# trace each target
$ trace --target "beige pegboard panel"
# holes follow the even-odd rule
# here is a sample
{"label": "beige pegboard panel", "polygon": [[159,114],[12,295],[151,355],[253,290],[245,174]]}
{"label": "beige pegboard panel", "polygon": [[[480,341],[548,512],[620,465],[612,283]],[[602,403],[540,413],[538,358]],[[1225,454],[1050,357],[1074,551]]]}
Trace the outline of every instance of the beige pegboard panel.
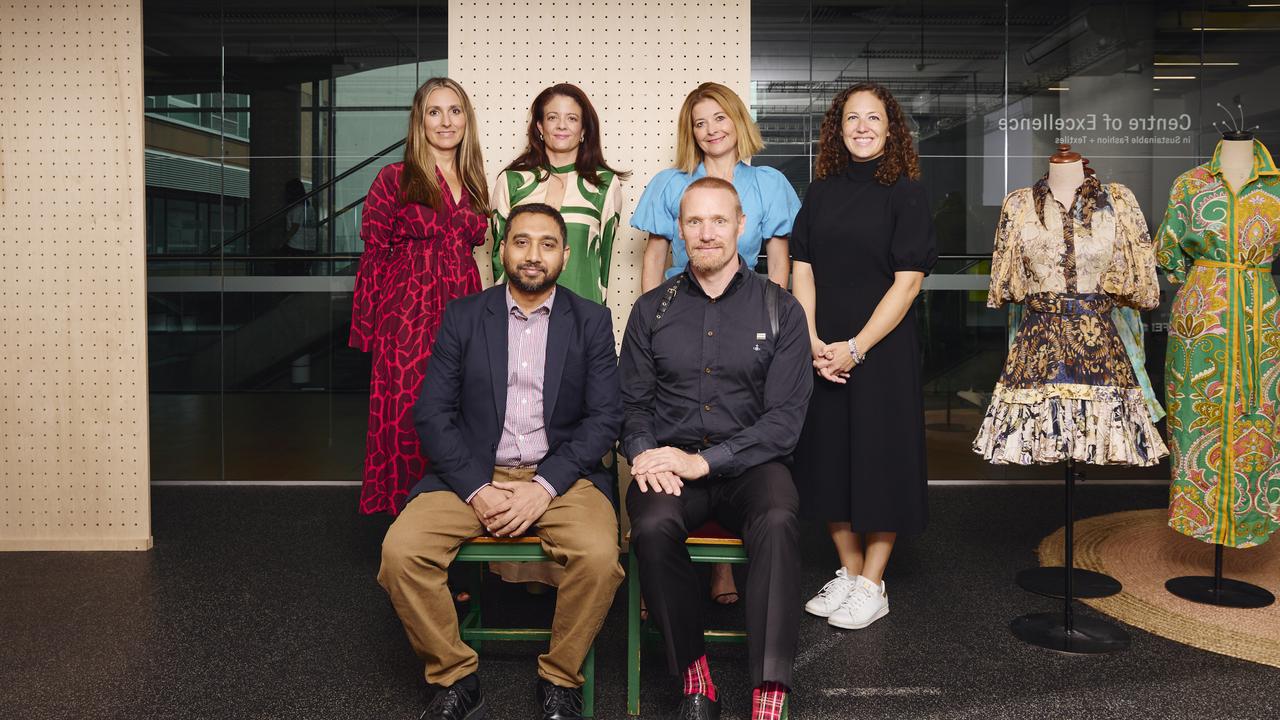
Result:
{"label": "beige pegboard panel", "polygon": [[[750,5],[748,1],[610,2],[451,0],[449,4],[449,74],[464,86],[475,105],[490,188],[501,169],[525,147],[530,102],[541,89],[567,81],[583,88],[600,116],[605,157],[612,167],[633,172],[625,185],[621,227],[615,243],[607,302],[612,311],[616,341],[620,345],[631,308],[639,294],[642,256],[647,236],[630,228],[630,216],[649,179],[675,162],[676,118],[685,96],[701,82],[720,81],[748,99],[750,70]],[[491,282],[488,245],[475,253],[486,285]],[[622,489],[631,481],[625,460],[620,468]],[[624,533],[628,523],[623,510]]]}
{"label": "beige pegboard panel", "polygon": [[142,46],[140,2],[0,2],[0,550],[141,550],[151,547],[149,492],[145,302]]}
{"label": "beige pegboard panel", "polygon": [[[467,91],[476,107],[490,188],[501,169],[524,148],[531,99],[546,86],[566,81],[583,88],[600,116],[605,156],[612,167],[633,172],[630,181],[623,185],[625,202],[620,232],[615,243],[608,297],[619,344],[632,303],[638,297],[645,235],[630,229],[630,215],[646,184],[657,172],[675,164],[676,116],[686,94],[705,80],[724,83],[748,99],[750,68],[750,3],[745,1],[625,2],[451,0],[449,7],[449,72]],[[483,275],[489,283],[488,247],[476,253]]]}

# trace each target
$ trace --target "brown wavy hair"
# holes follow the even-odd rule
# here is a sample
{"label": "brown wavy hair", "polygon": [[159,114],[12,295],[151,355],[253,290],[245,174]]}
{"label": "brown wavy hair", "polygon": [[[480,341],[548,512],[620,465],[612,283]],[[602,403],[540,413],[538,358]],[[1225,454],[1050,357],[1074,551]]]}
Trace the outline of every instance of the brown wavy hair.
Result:
{"label": "brown wavy hair", "polygon": [[550,165],[544,140],[538,132],[538,123],[543,119],[546,105],[556,96],[566,97],[577,103],[582,110],[582,128],[584,137],[578,148],[575,166],[580,177],[596,187],[600,186],[599,169],[611,172],[621,180],[629,179],[631,173],[614,169],[606,163],[603,155],[599,119],[596,111],[584,92],[576,86],[568,83],[562,83],[546,88],[539,93],[532,102],[527,130],[527,143],[525,151],[503,170],[532,171],[540,183],[550,175]]}
{"label": "brown wavy hair", "polygon": [[904,176],[915,181],[920,178],[919,158],[900,105],[887,88],[878,83],[868,81],[854,85],[837,94],[825,114],[821,125],[818,155],[816,163],[816,177],[822,179],[838,175],[845,171],[851,161],[851,156],[843,141],[842,130],[842,119],[845,102],[853,95],[862,92],[870,92],[884,104],[888,121],[888,133],[881,161],[875,175],[877,181],[884,185],[891,185]]}
{"label": "brown wavy hair", "polygon": [[467,94],[457,82],[449,78],[430,78],[418,88],[413,99],[404,154],[404,169],[398,198],[401,203],[415,202],[429,206],[438,211],[443,210],[443,190],[436,177],[433,150],[428,140],[424,122],[427,99],[432,91],[443,88],[451,90],[459,96],[466,119],[462,140],[454,150],[457,174],[469,194],[472,210],[487,217],[489,210],[489,199],[481,150],[478,137],[478,123],[473,106]]}

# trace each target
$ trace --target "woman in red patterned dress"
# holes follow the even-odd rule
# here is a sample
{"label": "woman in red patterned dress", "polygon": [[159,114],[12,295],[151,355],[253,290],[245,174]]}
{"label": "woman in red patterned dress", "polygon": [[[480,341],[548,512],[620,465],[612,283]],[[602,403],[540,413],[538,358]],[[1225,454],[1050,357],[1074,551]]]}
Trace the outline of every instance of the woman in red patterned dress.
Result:
{"label": "woman in red patterned dress", "polygon": [[399,514],[410,488],[423,476],[426,463],[411,416],[446,302],[482,289],[471,248],[484,243],[488,197],[474,111],[466,92],[453,80],[435,77],[422,85],[414,95],[403,162],[389,164],[378,173],[365,200],[360,234],[365,246],[355,281],[350,346],[373,354],[367,439],[360,509],[365,514],[384,512]]}

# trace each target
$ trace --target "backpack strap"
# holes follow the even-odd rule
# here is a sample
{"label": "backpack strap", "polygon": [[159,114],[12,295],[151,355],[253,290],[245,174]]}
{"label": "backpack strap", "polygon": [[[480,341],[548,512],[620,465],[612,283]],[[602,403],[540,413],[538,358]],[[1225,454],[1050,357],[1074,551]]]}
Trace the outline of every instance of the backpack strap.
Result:
{"label": "backpack strap", "polygon": [[764,295],[766,308],[769,319],[771,334],[771,340],[776,340],[779,332],[780,323],[779,312],[779,298],[781,290],[780,286],[774,282],[766,280],[766,286]]}

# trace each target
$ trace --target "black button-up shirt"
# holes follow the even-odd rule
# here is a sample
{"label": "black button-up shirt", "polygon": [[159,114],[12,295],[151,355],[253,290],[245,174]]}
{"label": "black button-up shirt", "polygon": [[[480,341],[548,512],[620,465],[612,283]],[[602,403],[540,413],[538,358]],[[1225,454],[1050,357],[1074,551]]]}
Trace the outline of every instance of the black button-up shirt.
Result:
{"label": "black button-up shirt", "polygon": [[629,460],[654,447],[671,446],[701,453],[714,476],[736,476],[750,468],[789,455],[798,442],[813,384],[810,343],[803,308],[788,292],[778,293],[779,335],[773,338],[765,300],[767,281],[739,262],[739,269],[721,296],[710,299],[687,269],[676,296],[659,319],[655,318],[674,278],[642,296],[632,308],[621,351],[620,371],[625,413],[622,447]]}

